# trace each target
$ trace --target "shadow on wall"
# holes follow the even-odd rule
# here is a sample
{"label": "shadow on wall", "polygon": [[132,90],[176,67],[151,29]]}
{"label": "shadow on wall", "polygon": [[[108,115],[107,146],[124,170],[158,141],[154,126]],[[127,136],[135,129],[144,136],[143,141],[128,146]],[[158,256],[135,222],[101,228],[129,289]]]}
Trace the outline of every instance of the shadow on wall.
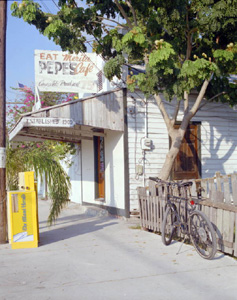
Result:
{"label": "shadow on wall", "polygon": [[[210,132],[206,132],[207,136],[207,141],[204,143],[202,140],[202,147],[206,148],[206,151],[208,151],[210,156],[208,157],[203,157],[202,162],[202,178],[209,177],[213,177],[218,170],[222,174],[226,174],[226,170],[225,165],[232,155],[235,154],[235,161],[237,161],[237,149],[236,151],[237,143],[237,134],[235,140],[234,137],[229,131],[230,130],[226,131],[226,127],[216,126],[212,125],[211,122],[209,124]],[[229,121],[227,122],[228,129],[232,127]],[[217,131],[218,135],[215,135],[215,131]],[[231,171],[227,171],[227,173],[231,173]],[[233,133],[235,132],[233,129]]]}

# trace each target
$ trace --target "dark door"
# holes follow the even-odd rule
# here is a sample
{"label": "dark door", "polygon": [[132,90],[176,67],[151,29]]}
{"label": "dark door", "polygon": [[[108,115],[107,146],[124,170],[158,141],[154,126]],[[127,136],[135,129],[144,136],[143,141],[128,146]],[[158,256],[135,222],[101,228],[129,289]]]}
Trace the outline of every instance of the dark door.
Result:
{"label": "dark door", "polygon": [[[179,152],[175,160],[172,170],[171,176],[173,180],[196,179],[200,177],[200,170],[199,147],[199,124],[190,124],[188,127],[180,148]],[[176,124],[176,128],[180,127]]]}
{"label": "dark door", "polygon": [[96,198],[103,198],[104,200],[105,194],[105,181],[104,177],[105,169],[105,163],[104,144],[104,138],[102,137],[94,137],[95,160],[95,184],[96,192],[95,190],[96,196]]}

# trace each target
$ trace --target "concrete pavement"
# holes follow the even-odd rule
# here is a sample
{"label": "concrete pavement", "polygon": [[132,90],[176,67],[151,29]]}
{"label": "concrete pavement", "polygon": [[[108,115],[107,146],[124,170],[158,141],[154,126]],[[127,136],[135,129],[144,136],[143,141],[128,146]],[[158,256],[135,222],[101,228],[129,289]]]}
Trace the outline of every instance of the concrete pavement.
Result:
{"label": "concrete pavement", "polygon": [[135,227],[132,221],[128,221],[103,215],[93,215],[93,210],[87,210],[87,214],[83,208],[72,203],[63,211],[56,224],[48,229],[46,221],[49,210],[49,201],[39,200],[40,233],[40,248],[12,250],[9,244],[0,245],[0,299],[49,300],[72,300],[76,299],[85,300],[114,300],[128,299],[132,300],[175,299],[237,299],[237,260],[217,252],[215,259],[211,261],[202,259],[191,246],[183,245],[179,254],[175,255],[181,243],[174,243],[167,247],[162,244],[160,236],[137,229],[131,227]]}

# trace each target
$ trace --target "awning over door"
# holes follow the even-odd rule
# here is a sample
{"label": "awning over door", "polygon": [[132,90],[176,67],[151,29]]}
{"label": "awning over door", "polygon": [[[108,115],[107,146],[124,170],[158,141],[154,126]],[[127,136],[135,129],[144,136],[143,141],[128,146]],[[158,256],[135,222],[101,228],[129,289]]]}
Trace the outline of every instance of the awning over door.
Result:
{"label": "awning over door", "polygon": [[83,139],[92,139],[93,135],[101,135],[104,129],[120,131],[124,131],[124,106],[126,94],[125,93],[125,89],[119,89],[96,95],[88,98],[80,99],[46,108],[33,112],[22,115],[22,116],[9,134],[10,141],[39,141],[47,139],[54,140],[72,142],[76,143]]}

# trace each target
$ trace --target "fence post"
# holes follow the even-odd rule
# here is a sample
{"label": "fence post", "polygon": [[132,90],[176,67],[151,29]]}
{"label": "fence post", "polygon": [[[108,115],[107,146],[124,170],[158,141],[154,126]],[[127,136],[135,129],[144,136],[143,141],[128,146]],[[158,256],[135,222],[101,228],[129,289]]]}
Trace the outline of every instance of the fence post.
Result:
{"label": "fence post", "polygon": [[237,174],[233,174],[231,175],[232,191],[233,201],[234,205],[237,205]]}

